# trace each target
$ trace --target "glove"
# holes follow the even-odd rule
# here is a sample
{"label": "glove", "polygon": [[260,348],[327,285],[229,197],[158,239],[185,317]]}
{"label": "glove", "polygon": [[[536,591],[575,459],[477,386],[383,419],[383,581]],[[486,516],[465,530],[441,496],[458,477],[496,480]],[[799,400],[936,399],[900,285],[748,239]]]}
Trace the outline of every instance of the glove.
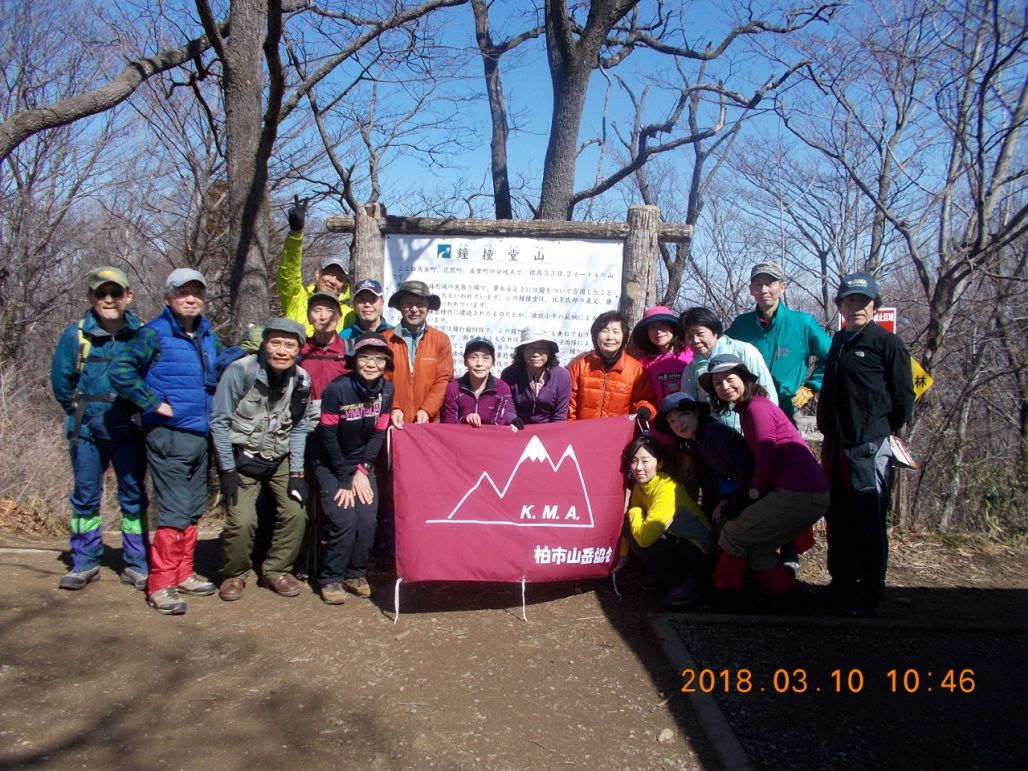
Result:
{"label": "glove", "polygon": [[793,396],[791,401],[796,410],[802,409],[813,397],[814,393],[812,389],[807,386],[802,386]]}
{"label": "glove", "polygon": [[287,215],[290,231],[297,232],[303,231],[305,224],[305,216],[309,201],[309,198],[300,199],[298,195],[294,195],[294,202],[292,207],[287,211]]}
{"label": "glove", "polygon": [[238,500],[238,492],[241,482],[239,472],[234,469],[229,471],[222,471],[220,474],[220,490],[223,503],[227,506],[233,506],[237,504]]}
{"label": "glove", "polygon": [[639,421],[648,422],[652,419],[652,412],[647,406],[643,406],[638,409],[636,416]]}
{"label": "glove", "polygon": [[298,501],[302,506],[306,506],[309,496],[309,485],[305,479],[301,477],[290,477],[287,486],[288,495]]}
{"label": "glove", "polygon": [[519,416],[512,421],[511,425],[514,430],[517,431],[523,430],[525,425],[523,421]]}

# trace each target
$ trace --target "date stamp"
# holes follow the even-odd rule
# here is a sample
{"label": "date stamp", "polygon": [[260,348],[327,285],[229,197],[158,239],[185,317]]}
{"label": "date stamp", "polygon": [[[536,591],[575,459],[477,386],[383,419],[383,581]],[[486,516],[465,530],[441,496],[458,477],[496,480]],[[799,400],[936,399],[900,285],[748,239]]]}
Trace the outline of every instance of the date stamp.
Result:
{"label": "date stamp", "polygon": [[825,672],[816,672],[803,667],[788,668],[780,667],[766,673],[756,672],[748,668],[686,668],[681,671],[682,684],[681,692],[688,694],[793,694],[816,693],[839,694],[860,694],[872,684],[888,693],[901,694],[935,693],[950,694],[971,694],[976,688],[975,671],[970,668],[949,668],[932,670],[915,668],[892,668],[884,671],[866,672],[860,668],[838,668]]}

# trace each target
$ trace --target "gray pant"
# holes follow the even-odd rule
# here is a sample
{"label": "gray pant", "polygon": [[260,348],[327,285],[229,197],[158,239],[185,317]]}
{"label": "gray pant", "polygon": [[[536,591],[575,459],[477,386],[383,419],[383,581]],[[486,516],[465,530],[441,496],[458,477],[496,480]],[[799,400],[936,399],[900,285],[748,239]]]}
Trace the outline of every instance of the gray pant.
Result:
{"label": "gray pant", "polygon": [[208,441],[207,437],[163,426],[154,426],[146,429],[145,438],[148,465],[155,492],[158,511],[157,527],[171,527],[181,531],[198,521],[206,508],[208,497]]}
{"label": "gray pant", "polygon": [[747,557],[750,570],[769,570],[778,564],[777,550],[819,520],[828,508],[829,492],[796,492],[781,490],[772,490],[743,510],[739,516],[724,523],[720,534],[719,545],[724,552],[735,557]]}

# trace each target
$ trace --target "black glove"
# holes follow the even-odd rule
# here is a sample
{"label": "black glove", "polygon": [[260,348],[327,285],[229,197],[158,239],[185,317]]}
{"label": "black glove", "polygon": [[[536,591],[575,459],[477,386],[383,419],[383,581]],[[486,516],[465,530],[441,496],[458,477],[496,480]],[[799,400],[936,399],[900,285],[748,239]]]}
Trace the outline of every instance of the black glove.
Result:
{"label": "black glove", "polygon": [[229,471],[222,471],[220,474],[220,490],[223,503],[227,506],[233,506],[237,504],[238,500],[238,492],[241,482],[240,473],[234,469]]}
{"label": "black glove", "polygon": [[288,495],[298,501],[301,506],[306,506],[309,496],[309,485],[305,479],[301,477],[290,477],[287,486]]}
{"label": "black glove", "polygon": [[523,421],[520,417],[516,417],[511,424],[516,430],[523,430],[525,425]]}
{"label": "black glove", "polygon": [[636,414],[637,420],[642,421],[649,422],[652,417],[652,413],[648,406],[643,406],[639,408]]}
{"label": "black glove", "polygon": [[300,199],[298,195],[294,195],[294,202],[292,207],[288,210],[287,215],[290,231],[297,232],[303,231],[305,224],[305,216],[309,201],[309,198]]}

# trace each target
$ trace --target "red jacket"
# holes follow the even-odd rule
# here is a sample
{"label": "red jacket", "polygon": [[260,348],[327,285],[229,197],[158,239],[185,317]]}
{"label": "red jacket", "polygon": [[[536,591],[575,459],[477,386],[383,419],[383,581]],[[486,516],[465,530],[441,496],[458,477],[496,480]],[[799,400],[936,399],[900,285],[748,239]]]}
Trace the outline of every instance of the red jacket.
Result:
{"label": "red jacket", "polygon": [[417,347],[413,372],[409,366],[408,346],[405,339],[394,329],[383,334],[393,351],[395,369],[386,376],[394,383],[395,389],[392,409],[402,409],[405,422],[414,422],[418,410],[424,410],[432,421],[437,421],[441,410],[447,385],[453,377],[452,347],[448,335],[428,325]]}
{"label": "red jacket", "polygon": [[645,405],[655,417],[657,399],[645,370],[639,361],[623,351],[617,362],[608,371],[604,366],[602,359],[594,350],[576,357],[568,366],[571,377],[571,393],[568,410],[568,421],[634,414]]}

